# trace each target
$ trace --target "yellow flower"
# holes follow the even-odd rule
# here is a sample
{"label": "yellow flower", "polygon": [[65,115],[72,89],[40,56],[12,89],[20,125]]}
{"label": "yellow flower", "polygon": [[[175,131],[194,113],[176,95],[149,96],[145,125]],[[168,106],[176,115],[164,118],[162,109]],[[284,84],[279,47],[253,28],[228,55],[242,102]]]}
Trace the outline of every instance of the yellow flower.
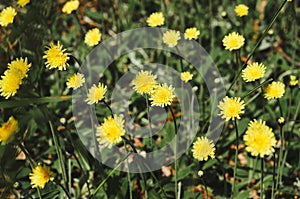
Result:
{"label": "yellow flower", "polygon": [[200,31],[198,30],[194,27],[193,28],[189,28],[185,30],[184,37],[184,38],[189,40],[196,39],[198,39],[196,38],[200,35]]}
{"label": "yellow flower", "polygon": [[292,75],[290,75],[290,81],[289,85],[292,87],[297,85],[298,83],[298,79],[297,81],[296,76]]}
{"label": "yellow flower", "polygon": [[240,35],[236,32],[232,32],[225,36],[223,40],[222,39],[223,45],[224,47],[225,45],[225,49],[230,51],[234,50],[238,50],[239,49],[244,45],[245,39],[242,35]]}
{"label": "yellow flower", "polygon": [[154,88],[154,90],[152,90],[150,94],[151,106],[159,106],[164,107],[168,105],[170,105],[173,100],[174,96],[175,98],[174,92],[173,94],[174,89],[172,86],[168,86],[165,84],[161,85],[159,85]]}
{"label": "yellow flower", "polygon": [[15,71],[7,70],[0,81],[0,88],[1,96],[5,97],[5,99],[7,99],[12,96],[14,96],[17,92],[17,91],[22,83],[22,79],[20,79],[19,74],[14,72]]}
{"label": "yellow flower", "polygon": [[193,143],[192,154],[193,152],[193,157],[199,161],[207,161],[209,156],[212,158],[216,157],[215,156],[215,146],[212,140],[210,140],[205,137],[198,137],[196,141]]}
{"label": "yellow flower", "polygon": [[78,9],[79,5],[79,1],[77,0],[71,0],[67,2],[66,2],[63,7],[62,10],[63,13],[69,14],[73,12],[73,11]]}
{"label": "yellow flower", "polygon": [[8,26],[11,23],[13,23],[14,17],[15,17],[17,13],[15,9],[12,7],[10,6],[4,9],[0,12],[0,25],[4,27]]}
{"label": "yellow flower", "polygon": [[162,13],[163,12],[156,12],[154,13],[153,13],[148,17],[146,21],[148,25],[148,26],[153,27],[155,27],[160,26],[164,24],[164,17]]}
{"label": "yellow flower", "polygon": [[97,127],[97,129],[96,133],[98,142],[103,145],[109,147],[107,148],[111,148],[113,144],[117,144],[118,143],[122,140],[121,136],[125,135],[124,122],[124,121],[121,116],[114,115],[114,117],[110,116],[110,117],[104,119],[104,121],[101,125]]}
{"label": "yellow flower", "polygon": [[180,77],[182,78],[180,79],[186,83],[190,80],[191,80],[193,76],[194,75],[189,72],[182,72]]}
{"label": "yellow flower", "polygon": [[7,122],[3,124],[2,125],[0,129],[0,142],[5,143],[7,143],[12,136],[13,136],[14,132],[16,132],[18,128],[18,122],[12,115]]}
{"label": "yellow flower", "polygon": [[264,77],[266,67],[261,63],[255,62],[251,64],[248,64],[246,68],[242,70],[242,77],[244,81],[249,82],[254,81],[263,77]]}
{"label": "yellow flower", "polygon": [[265,121],[259,120],[261,121],[258,121],[254,119],[254,121],[251,121],[248,126],[247,130],[243,138],[244,141],[246,146],[246,150],[251,153],[251,155],[255,156],[259,156],[263,159],[264,155],[270,155],[273,151],[274,153],[274,147],[276,143],[276,140],[271,128],[266,125],[265,126]]}
{"label": "yellow flower", "polygon": [[157,76],[153,75],[150,71],[140,71],[132,82],[133,86],[134,84],[134,89],[135,89],[137,93],[142,94],[149,94],[154,88],[157,84],[156,79],[155,81],[156,77]]}
{"label": "yellow flower", "polygon": [[17,4],[21,7],[23,7],[29,3],[31,1],[29,0],[18,0]]}
{"label": "yellow flower", "polygon": [[49,46],[45,47],[49,49],[46,51],[45,52],[45,56],[44,54],[43,58],[48,60],[46,62],[46,67],[50,69],[54,68],[58,68],[58,70],[66,70],[66,66],[68,66],[68,65],[67,61],[69,60],[68,53],[63,53],[67,50],[62,48],[64,47],[60,44],[59,40],[56,46],[52,41],[50,44],[50,48]]}
{"label": "yellow flower", "polygon": [[180,38],[180,33],[179,31],[171,30],[166,32],[163,35],[163,42],[166,44],[170,47],[175,47],[177,45],[178,41]]}
{"label": "yellow flower", "polygon": [[265,90],[264,97],[269,100],[277,98],[281,98],[285,92],[285,85],[281,82],[274,82],[276,81],[273,82],[267,86]]}
{"label": "yellow flower", "polygon": [[17,59],[8,64],[8,69],[19,75],[19,78],[22,79],[28,76],[27,73],[28,72],[30,67],[31,67],[31,63],[28,64],[28,62],[27,58],[23,59],[23,58],[18,59],[17,57]]}
{"label": "yellow flower", "polygon": [[89,46],[94,46],[98,44],[100,42],[101,38],[101,33],[99,29],[97,28],[95,28],[90,30],[86,33],[84,42]]}
{"label": "yellow flower", "polygon": [[242,17],[248,15],[248,8],[249,10],[248,6],[247,6],[243,4],[240,4],[236,6],[235,9],[236,14],[240,17]]}
{"label": "yellow flower", "polygon": [[66,82],[68,88],[73,88],[75,90],[78,88],[82,86],[85,81],[84,75],[83,75],[79,73],[75,74],[74,74],[68,79],[67,84]]}
{"label": "yellow flower", "polygon": [[87,95],[88,99],[87,97],[86,101],[88,104],[92,104],[97,103],[103,99],[105,94],[107,90],[107,87],[105,86],[101,83],[99,83],[97,87],[94,83],[93,85],[89,90]]}
{"label": "yellow flower", "polygon": [[277,118],[279,119],[277,120],[279,125],[283,125],[285,122],[285,121],[284,117],[279,117],[281,118]]}
{"label": "yellow flower", "polygon": [[32,188],[38,188],[38,187],[43,189],[46,183],[51,180],[51,182],[54,178],[52,177],[53,173],[51,172],[49,167],[45,165],[41,166],[39,163],[39,165],[34,168],[33,167],[32,173],[29,174],[29,177],[31,181]]}
{"label": "yellow flower", "polygon": [[242,101],[240,97],[229,98],[227,95],[223,100],[224,101],[220,101],[218,107],[221,111],[220,115],[227,121],[228,121],[231,119],[240,119],[240,114],[243,114],[244,112],[245,105],[243,99]]}

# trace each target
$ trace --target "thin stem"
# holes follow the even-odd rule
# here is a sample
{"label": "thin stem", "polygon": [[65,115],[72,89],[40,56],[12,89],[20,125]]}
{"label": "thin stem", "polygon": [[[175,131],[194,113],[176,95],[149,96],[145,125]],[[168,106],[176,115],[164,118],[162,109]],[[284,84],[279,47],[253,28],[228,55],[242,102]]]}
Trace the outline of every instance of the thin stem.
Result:
{"label": "thin stem", "polygon": [[276,184],[275,185],[276,181],[275,177],[276,173],[276,154],[274,151],[273,156],[273,171],[272,176],[273,174],[272,178],[273,180],[271,194],[271,199],[274,199],[274,191]]}
{"label": "thin stem", "polygon": [[38,193],[39,199],[42,199],[40,188],[37,187],[37,191]]}
{"label": "thin stem", "polygon": [[272,78],[267,80],[266,80],[254,88],[245,95],[246,96],[241,97],[241,99],[243,99],[247,97],[254,92],[260,88],[262,88],[262,86],[273,80]]}
{"label": "thin stem", "polygon": [[150,147],[151,149],[153,145],[152,132],[151,124],[150,111],[149,100],[148,95],[145,96],[146,100],[146,105],[147,113],[147,117],[149,124],[149,135],[150,143]]}
{"label": "thin stem", "polygon": [[72,198],[68,191],[59,183],[55,183],[60,187],[61,187],[64,192],[67,196],[68,199],[71,199]]}
{"label": "thin stem", "polygon": [[112,118],[114,118],[113,112],[111,108],[107,102],[103,99],[102,101],[109,110],[111,113]]}
{"label": "thin stem", "polygon": [[283,150],[283,145],[284,139],[283,141],[282,125],[280,125],[280,141],[281,145],[280,146],[279,157],[277,165],[277,170],[276,183],[275,188],[276,192],[275,197],[276,195],[279,191],[279,186],[280,188],[279,184],[280,180],[279,181],[280,177],[280,170],[282,162]]}
{"label": "thin stem", "polygon": [[236,138],[236,143],[235,158],[234,172],[233,183],[231,197],[232,198],[233,198],[235,191],[235,185],[237,169],[237,164],[238,148],[238,139],[239,135],[238,130],[237,121],[235,117],[234,122],[235,126]]}
{"label": "thin stem", "polygon": [[265,159],[261,158],[261,178],[260,191],[260,195],[261,197],[259,198],[263,199],[264,195],[263,192],[264,194],[263,188],[264,174],[264,160]]}
{"label": "thin stem", "polygon": [[201,176],[201,180],[204,186],[206,194],[205,195],[206,197],[204,198],[208,199],[208,190],[205,182],[203,178]]}
{"label": "thin stem", "polygon": [[279,99],[277,99],[277,102],[280,109],[280,114],[282,118],[283,116],[283,112],[281,104]]}

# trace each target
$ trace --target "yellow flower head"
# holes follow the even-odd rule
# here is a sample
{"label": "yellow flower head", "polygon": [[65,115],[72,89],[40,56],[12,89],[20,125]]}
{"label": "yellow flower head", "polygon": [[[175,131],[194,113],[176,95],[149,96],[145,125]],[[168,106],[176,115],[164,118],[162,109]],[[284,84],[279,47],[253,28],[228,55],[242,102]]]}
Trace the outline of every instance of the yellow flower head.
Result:
{"label": "yellow flower head", "polygon": [[62,10],[63,13],[69,14],[78,9],[79,5],[80,4],[78,0],[71,0],[67,2],[66,2],[63,7]]}
{"label": "yellow flower head", "polygon": [[119,116],[115,115],[113,116],[115,117],[110,116],[110,117],[104,119],[104,121],[101,125],[97,127],[97,129],[96,133],[98,142],[103,145],[109,147],[107,148],[111,148],[113,144],[117,144],[118,143],[122,140],[121,136],[125,135],[124,122],[123,118]]}
{"label": "yellow flower head", "polygon": [[19,78],[22,79],[26,77],[27,77],[27,71],[28,73],[30,66],[31,68],[31,63],[28,64],[28,62],[27,58],[23,59],[23,58],[18,59],[17,57],[17,59],[8,64],[8,69],[19,75]]}
{"label": "yellow flower head", "polygon": [[168,86],[165,84],[161,85],[159,85],[154,88],[154,90],[152,90],[150,94],[151,106],[159,106],[164,107],[168,105],[170,105],[173,100],[174,96],[175,98],[174,92],[173,94],[174,89],[172,86]]}
{"label": "yellow flower head", "polygon": [[228,121],[231,119],[240,119],[240,114],[243,114],[244,112],[245,105],[243,100],[240,100],[242,99],[238,97],[230,98],[227,96],[222,100],[224,101],[220,101],[218,107],[221,111],[220,115],[227,121]]}
{"label": "yellow flower head", "polygon": [[103,99],[105,94],[107,90],[107,86],[105,86],[101,83],[99,83],[98,86],[94,84],[88,91],[86,102],[89,104],[92,104],[97,103]]}
{"label": "yellow flower head", "polygon": [[200,31],[198,30],[194,27],[193,28],[189,28],[185,30],[184,37],[184,38],[189,40],[196,39],[198,39],[196,38],[200,35]]}
{"label": "yellow flower head", "polygon": [[297,81],[296,76],[292,75],[290,75],[290,81],[289,85],[292,87],[296,86],[297,84],[298,86],[298,79]]}
{"label": "yellow flower head", "polygon": [[193,76],[194,75],[189,72],[182,72],[180,77],[182,78],[180,79],[186,83],[190,80],[191,80]]}
{"label": "yellow flower head", "polygon": [[267,86],[265,90],[264,97],[269,100],[277,98],[281,98],[284,95],[285,91],[285,85],[281,82],[277,82],[273,81],[272,83]]}
{"label": "yellow flower head", "polygon": [[238,50],[239,49],[244,45],[245,39],[242,35],[240,35],[236,32],[232,32],[225,36],[223,40],[222,39],[223,45],[224,47],[225,45],[225,49],[230,51],[234,50]]}
{"label": "yellow flower head", "polygon": [[164,24],[164,17],[162,13],[163,12],[156,12],[154,13],[153,13],[148,17],[146,21],[148,25],[148,26],[153,27],[155,27],[160,26]]}
{"label": "yellow flower head", "polygon": [[5,143],[7,143],[12,136],[13,136],[14,132],[16,132],[18,128],[18,122],[12,115],[7,122],[3,124],[2,125],[0,129],[0,142]]}
{"label": "yellow flower head", "polygon": [[17,13],[15,9],[12,7],[10,6],[4,9],[0,12],[0,25],[4,27],[8,26],[9,24],[13,23],[14,17],[15,17]]}
{"label": "yellow flower head", "polygon": [[280,117],[280,119],[279,117],[277,121],[279,125],[283,125],[285,122],[285,121],[284,117]]}
{"label": "yellow flower head", "polygon": [[133,86],[134,84],[134,89],[135,89],[137,93],[142,94],[149,94],[154,88],[157,84],[156,79],[155,81],[156,77],[157,76],[153,75],[150,71],[140,71],[132,82]]}
{"label": "yellow flower head", "polygon": [[51,172],[49,167],[45,165],[41,166],[39,163],[39,165],[34,168],[33,167],[32,173],[29,174],[29,177],[31,181],[32,188],[38,188],[38,187],[43,189],[46,183],[51,180],[51,182],[54,178],[52,177],[53,173]]}
{"label": "yellow flower head", "polygon": [[82,86],[85,81],[84,75],[83,75],[79,73],[75,74],[74,74],[68,79],[67,84],[66,82],[68,88],[73,88],[75,90],[78,88]]}
{"label": "yellow flower head", "polygon": [[215,156],[215,146],[212,140],[210,140],[205,137],[198,137],[196,141],[193,143],[192,154],[193,152],[193,157],[199,161],[207,161],[209,156],[212,158],[216,157]]}
{"label": "yellow flower head", "polygon": [[175,47],[180,39],[180,32],[178,31],[172,30],[170,30],[166,32],[163,35],[163,42],[169,46],[170,47]]}
{"label": "yellow flower head", "polygon": [[261,63],[255,62],[251,64],[248,64],[246,68],[242,70],[242,77],[244,81],[249,82],[254,81],[263,77],[264,77],[266,67]]}
{"label": "yellow flower head", "polygon": [[7,99],[12,96],[14,96],[17,92],[17,91],[22,83],[22,79],[20,79],[19,74],[11,70],[7,70],[0,81],[0,90],[1,94],[0,95],[4,97]]}
{"label": "yellow flower head", "polygon": [[23,7],[27,5],[30,1],[31,0],[18,0],[17,4],[21,7]]}
{"label": "yellow flower head", "polygon": [[235,9],[236,14],[240,17],[242,17],[248,15],[248,11],[249,7],[243,4],[240,4],[236,6]]}
{"label": "yellow flower head", "polygon": [[91,46],[91,47],[96,45],[100,42],[102,34],[101,36],[101,34],[100,30],[97,28],[95,28],[90,30],[86,33],[84,42],[89,46]]}
{"label": "yellow flower head", "polygon": [[68,66],[68,65],[67,61],[69,60],[68,53],[63,53],[67,50],[62,48],[64,47],[60,44],[59,40],[56,46],[53,42],[50,43],[50,47],[48,46],[45,48],[49,49],[45,51],[45,55],[42,57],[47,60],[46,63],[46,67],[50,69],[54,68],[58,68],[58,70],[66,70],[66,66]]}
{"label": "yellow flower head", "polygon": [[273,151],[274,153],[274,147],[276,143],[276,140],[271,128],[266,125],[265,126],[265,121],[259,120],[261,121],[258,121],[254,119],[254,121],[251,121],[248,126],[247,130],[243,138],[244,141],[246,146],[246,150],[251,153],[251,155],[255,156],[259,156],[263,159],[264,155],[270,155]]}

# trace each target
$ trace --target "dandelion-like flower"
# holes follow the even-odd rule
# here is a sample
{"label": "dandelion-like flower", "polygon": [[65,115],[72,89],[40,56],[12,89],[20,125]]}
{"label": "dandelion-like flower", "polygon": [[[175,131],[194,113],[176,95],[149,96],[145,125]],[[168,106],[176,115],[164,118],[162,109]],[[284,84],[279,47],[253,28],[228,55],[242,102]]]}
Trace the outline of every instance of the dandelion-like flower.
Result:
{"label": "dandelion-like flower", "polygon": [[168,86],[165,84],[161,85],[159,85],[154,88],[154,90],[152,90],[150,94],[151,106],[159,106],[164,107],[168,105],[170,105],[173,100],[174,96],[175,98],[174,92],[173,94],[174,89],[172,86]]}
{"label": "dandelion-like flower", "polygon": [[285,85],[281,82],[276,82],[274,81],[266,87],[264,91],[265,91],[264,96],[265,98],[269,100],[274,99],[278,99],[282,97],[284,95],[285,91]]}
{"label": "dandelion-like flower", "polygon": [[97,103],[103,99],[105,94],[107,90],[107,86],[105,86],[101,83],[100,83],[97,85],[93,84],[93,85],[88,91],[86,102],[89,104],[92,104]]}
{"label": "dandelion-like flower", "polygon": [[144,94],[149,94],[154,88],[157,84],[156,80],[156,76],[154,75],[149,71],[140,71],[136,76],[132,83],[136,92],[143,95]]}
{"label": "dandelion-like flower", "polygon": [[103,145],[109,147],[107,148],[111,148],[113,144],[117,144],[118,143],[122,140],[121,136],[125,135],[124,122],[123,118],[119,116],[115,115],[114,116],[114,117],[111,116],[107,118],[105,118],[103,123],[99,126],[97,128],[96,134],[98,142]]}
{"label": "dandelion-like flower", "polygon": [[170,47],[175,47],[180,39],[180,32],[178,31],[172,30],[170,30],[166,32],[163,35],[163,42],[169,46]]}
{"label": "dandelion-like flower", "polygon": [[53,174],[48,166],[44,165],[43,166],[39,164],[39,165],[34,168],[33,167],[32,173],[29,174],[29,178],[31,181],[32,188],[41,188],[43,189],[46,183],[53,180],[54,178],[52,176]]}
{"label": "dandelion-like flower", "polygon": [[79,73],[75,74],[73,74],[68,80],[66,84],[68,88],[73,88],[75,90],[80,87],[82,86],[85,81],[84,75]]}
{"label": "dandelion-like flower", "polygon": [[255,62],[251,64],[248,64],[246,68],[242,70],[242,77],[244,81],[249,82],[254,81],[263,77],[264,77],[265,72],[266,68],[262,63]]}
{"label": "dandelion-like flower", "polygon": [[215,156],[215,146],[212,140],[210,140],[205,137],[198,137],[196,141],[193,143],[192,154],[193,152],[193,157],[199,161],[207,161],[209,156],[212,158],[216,157]]}
{"label": "dandelion-like flower", "polygon": [[160,26],[164,24],[164,17],[162,13],[163,12],[156,12],[154,13],[153,13],[148,17],[146,21],[148,25],[148,26],[153,27],[155,27]]}
{"label": "dandelion-like flower", "polygon": [[66,49],[63,49],[63,47],[60,43],[59,40],[56,46],[53,42],[50,43],[50,47],[48,46],[45,48],[49,49],[45,51],[45,55],[42,57],[47,60],[46,63],[46,67],[50,69],[54,68],[58,68],[58,70],[66,70],[66,66],[68,66],[68,65],[67,61],[69,60],[68,53],[65,53]]}
{"label": "dandelion-like flower", "polygon": [[227,95],[223,100],[224,101],[220,101],[218,107],[221,111],[219,115],[220,115],[227,121],[229,121],[231,119],[240,119],[240,114],[243,114],[244,112],[245,105],[243,99],[242,101],[240,97],[229,98]]}
{"label": "dandelion-like flower", "polygon": [[186,83],[190,80],[191,80],[193,76],[194,75],[189,72],[182,72],[180,77],[182,78],[180,79]]}
{"label": "dandelion-like flower", "polygon": [[194,28],[189,28],[185,30],[184,37],[184,38],[189,40],[196,39],[198,39],[196,38],[200,35],[200,31],[198,30],[196,29],[198,28],[192,27]]}
{"label": "dandelion-like flower", "polygon": [[18,0],[17,4],[21,7],[23,7],[27,5],[29,2],[30,4],[30,0]]}
{"label": "dandelion-like flower", "polygon": [[9,24],[13,23],[14,17],[15,17],[17,13],[15,9],[12,7],[10,6],[4,9],[0,12],[0,25],[4,27],[8,26]]}
{"label": "dandelion-like flower", "polygon": [[297,81],[296,76],[292,75],[290,75],[290,81],[289,85],[292,87],[296,86],[297,84],[298,86],[298,79]]}
{"label": "dandelion-like flower", "polygon": [[260,156],[262,159],[265,155],[269,155],[274,152],[274,147],[276,143],[276,141],[273,131],[272,133],[272,129],[265,124],[265,121],[260,120],[258,121],[254,119],[254,121],[251,121],[248,126],[247,130],[243,138],[244,141],[246,146],[246,150],[251,153],[252,156]]}
{"label": "dandelion-like flower", "polygon": [[234,50],[238,50],[239,49],[244,45],[245,39],[242,35],[240,35],[236,32],[232,32],[225,36],[223,40],[222,39],[223,45],[224,47],[225,45],[225,49],[230,51]]}
{"label": "dandelion-like flower", "polygon": [[0,81],[0,95],[4,97],[7,99],[12,96],[14,96],[17,92],[17,91],[22,83],[22,79],[20,79],[19,75],[20,74],[10,70],[7,70],[5,73],[5,75],[1,76],[2,78]]}
{"label": "dandelion-like flower", "polygon": [[84,42],[89,46],[94,46],[98,44],[100,42],[101,38],[101,33],[99,29],[97,28],[95,28],[90,30],[86,33]]}
{"label": "dandelion-like flower", "polygon": [[11,116],[8,121],[3,124],[2,125],[0,129],[0,142],[5,143],[7,143],[11,137],[13,137],[14,132],[16,132],[18,128],[18,121],[12,116]]}
{"label": "dandelion-like flower", "polygon": [[78,9],[79,5],[80,4],[78,0],[71,0],[67,2],[66,2],[63,7],[62,10],[63,13],[69,14]]}
{"label": "dandelion-like flower", "polygon": [[248,15],[248,11],[249,7],[243,4],[240,4],[236,6],[235,9],[236,14],[240,17],[242,17]]}
{"label": "dandelion-like flower", "polygon": [[20,79],[22,79],[28,76],[27,73],[29,70],[31,66],[31,63],[28,63],[28,62],[27,58],[23,59],[23,58],[18,59],[17,57],[17,59],[8,64],[8,69],[18,74]]}
{"label": "dandelion-like flower", "polygon": [[279,125],[284,125],[285,121],[284,117],[280,117],[280,119],[279,117],[277,121]]}

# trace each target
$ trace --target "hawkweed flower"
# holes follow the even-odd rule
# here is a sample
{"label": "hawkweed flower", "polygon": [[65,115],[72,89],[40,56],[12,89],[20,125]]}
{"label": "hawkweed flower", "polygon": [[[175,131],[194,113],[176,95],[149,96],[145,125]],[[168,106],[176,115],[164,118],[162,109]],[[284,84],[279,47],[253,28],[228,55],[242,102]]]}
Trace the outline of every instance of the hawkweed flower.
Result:
{"label": "hawkweed flower", "polygon": [[143,95],[144,94],[150,94],[150,93],[154,88],[157,85],[156,76],[154,75],[149,71],[141,71],[136,75],[135,79],[132,81],[133,87],[134,85],[134,90],[136,90],[136,92]]}
{"label": "hawkweed flower", "polygon": [[223,41],[223,46],[225,46],[225,49],[230,51],[234,50],[238,50],[239,49],[243,46],[245,42],[245,38],[241,35],[240,36],[237,32],[234,32],[230,33],[223,38],[222,43]]}
{"label": "hawkweed flower", "polygon": [[78,0],[71,0],[67,2],[66,2],[63,7],[62,10],[63,13],[69,14],[78,9],[79,5],[80,4]]}
{"label": "hawkweed flower", "polygon": [[3,124],[2,125],[0,129],[0,142],[5,144],[6,143],[10,140],[10,137],[11,139],[16,131],[17,131],[18,127],[18,121],[12,116],[11,116],[8,121]]}
{"label": "hawkweed flower", "polygon": [[186,83],[190,80],[191,80],[193,76],[194,75],[189,72],[182,72],[180,76],[182,81],[184,81]]}
{"label": "hawkweed flower", "polygon": [[220,110],[221,111],[219,115],[220,115],[227,121],[229,121],[231,119],[240,119],[240,114],[243,114],[244,112],[245,104],[243,100],[242,101],[240,97],[229,98],[227,95],[223,100],[224,101],[220,101],[218,107]]}
{"label": "hawkweed flower", "polygon": [[180,32],[178,31],[172,30],[170,30],[166,32],[163,35],[163,42],[169,46],[170,47],[175,47],[180,39]]}
{"label": "hawkweed flower", "polygon": [[22,83],[22,79],[19,77],[19,73],[14,72],[16,71],[7,70],[5,73],[5,75],[1,76],[2,78],[0,81],[0,95],[4,97],[7,99],[10,97],[14,96],[17,92],[17,91]]}
{"label": "hawkweed flower", "polygon": [[248,64],[246,68],[242,70],[242,77],[245,82],[251,82],[261,78],[264,77],[266,68],[262,63],[255,62],[251,64]]}
{"label": "hawkweed flower", "polygon": [[28,63],[28,62],[27,58],[23,59],[24,58],[17,58],[17,59],[8,64],[8,69],[14,72],[15,73],[17,73],[20,79],[22,79],[28,76],[27,73],[29,70],[31,66],[31,63]]}
{"label": "hawkweed flower", "polygon": [[196,39],[198,39],[196,38],[200,35],[200,31],[198,30],[196,30],[198,29],[194,27],[192,28],[188,28],[186,29],[184,34],[184,38],[189,40]]}
{"label": "hawkweed flower", "polygon": [[68,53],[65,53],[66,49],[63,49],[63,47],[60,43],[59,40],[56,46],[52,41],[50,44],[51,45],[46,47],[48,50],[45,51],[45,55],[42,57],[47,60],[46,63],[46,67],[50,69],[54,68],[58,68],[58,70],[66,70],[66,66],[68,66],[68,65],[67,61],[69,60]]}
{"label": "hawkweed flower", "polygon": [[101,83],[97,84],[99,85],[92,84],[94,85],[88,90],[87,98],[86,100],[87,104],[92,104],[97,103],[103,99],[104,99],[104,96],[107,90],[107,86],[105,86]]}
{"label": "hawkweed flower", "polygon": [[174,96],[175,98],[174,92],[173,94],[174,89],[172,86],[168,86],[165,84],[161,85],[159,85],[154,88],[154,90],[152,90],[150,94],[151,106],[157,106],[164,107],[171,104],[173,100]]}
{"label": "hawkweed flower", "polygon": [[265,121],[260,120],[258,121],[254,119],[254,120],[249,123],[248,127],[244,136],[243,137],[246,147],[246,151],[250,152],[252,156],[258,156],[262,158],[266,155],[269,155],[274,152],[274,147],[276,143],[276,141],[273,131],[272,133],[272,129],[265,124]]}
{"label": "hawkweed flower", "polygon": [[52,177],[53,173],[51,172],[49,167],[45,165],[43,165],[43,166],[39,164],[39,165],[34,168],[33,167],[32,173],[29,174],[29,178],[31,181],[32,188],[41,188],[43,189],[46,183],[53,180],[54,178]]}
{"label": "hawkweed flower", "polygon": [[284,117],[280,117],[280,119],[279,117],[277,121],[280,126],[283,126],[285,124],[285,120]]}
{"label": "hawkweed flower", "polygon": [[97,45],[100,41],[101,39],[101,35],[102,37],[100,30],[97,28],[95,28],[90,30],[86,33],[84,41],[87,45],[92,47],[93,46]]}
{"label": "hawkweed flower", "polygon": [[212,140],[210,140],[205,137],[198,137],[196,141],[193,144],[192,150],[193,156],[193,157],[199,161],[207,161],[209,156],[212,158],[216,157],[215,156],[215,146]]}
{"label": "hawkweed flower", "polygon": [[148,17],[146,21],[148,25],[148,26],[153,27],[155,27],[160,26],[164,24],[164,17],[162,13],[163,12],[156,12],[154,13],[153,13]]}
{"label": "hawkweed flower", "polygon": [[298,79],[297,81],[296,76],[292,75],[290,75],[290,81],[289,85],[292,87],[296,86],[297,84],[298,86]]}
{"label": "hawkweed flower", "polygon": [[265,91],[264,96],[265,98],[269,100],[274,99],[278,99],[282,97],[284,95],[285,91],[285,85],[281,82],[276,82],[274,81],[266,87],[264,91]]}
{"label": "hawkweed flower", "polygon": [[82,86],[85,81],[84,75],[79,73],[75,74],[73,74],[68,80],[66,84],[68,88],[73,88],[75,90],[80,87]]}
{"label": "hawkweed flower", "polygon": [[96,133],[97,139],[100,144],[105,146],[109,148],[111,148],[113,144],[117,144],[118,143],[123,139],[121,138],[124,134],[125,136],[124,122],[123,118],[119,116],[115,115],[113,116],[115,117],[109,116],[110,117],[104,119],[104,121],[101,125],[97,127]]}
{"label": "hawkweed flower", "polygon": [[249,7],[243,4],[240,4],[236,6],[234,10],[237,15],[237,16],[242,17],[248,15],[248,11]]}
{"label": "hawkweed flower", "polygon": [[9,24],[13,23],[14,17],[15,17],[17,13],[15,9],[13,7],[9,6],[10,7],[7,7],[0,12],[0,25],[4,27],[8,26]]}
{"label": "hawkweed flower", "polygon": [[23,7],[27,5],[29,2],[30,4],[30,0],[18,0],[17,4],[21,7]]}

